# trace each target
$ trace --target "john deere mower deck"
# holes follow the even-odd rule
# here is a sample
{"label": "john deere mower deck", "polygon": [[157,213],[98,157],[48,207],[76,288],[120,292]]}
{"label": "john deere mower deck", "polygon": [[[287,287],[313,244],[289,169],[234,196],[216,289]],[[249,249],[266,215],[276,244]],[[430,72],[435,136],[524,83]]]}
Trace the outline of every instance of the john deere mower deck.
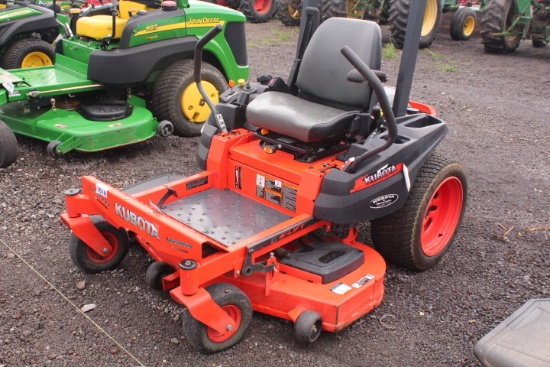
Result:
{"label": "john deere mower deck", "polygon": [[236,11],[201,2],[169,1],[162,4],[152,0],[121,1],[104,6],[92,7],[73,15],[70,25],[66,25],[65,33],[70,35],[56,42],[56,64],[32,69],[0,70],[0,117],[14,132],[49,142],[47,150],[50,155],[57,156],[72,150],[92,152],[140,142],[158,134],[166,136],[173,132],[186,136],[198,135],[210,111],[197,90],[193,77],[192,60],[195,44],[214,24],[223,24],[223,33],[205,49],[205,61],[201,78],[211,97],[217,100],[220,93],[228,87],[227,80],[236,80],[249,77],[244,36],[244,16]]}
{"label": "john deere mower deck", "polygon": [[[82,188],[66,191],[67,212],[60,217],[72,231],[69,249],[72,261],[84,272],[93,273],[116,268],[127,253],[129,238],[134,237],[155,260],[146,271],[146,282],[154,289],[169,291],[173,299],[184,306],[183,327],[187,340],[203,353],[219,352],[239,343],[249,326],[253,310],[295,322],[296,341],[305,344],[315,342],[322,330],[338,332],[382,303],[384,288],[385,259],[412,269],[429,269],[439,262],[451,244],[461,222],[466,200],[466,178],[461,165],[432,153],[448,129],[429,106],[408,101],[407,83],[412,82],[412,70],[403,72],[410,78],[399,81],[394,102],[395,116],[381,81],[387,77],[379,70],[381,62],[381,34],[377,23],[333,17],[318,27],[319,11],[308,7],[295,62],[288,81],[263,75],[258,83],[243,83],[223,93],[216,107],[208,97],[200,81],[201,47],[222,29],[218,26],[197,43],[195,58],[195,81],[213,112],[203,129],[196,161],[205,171],[190,177],[167,175],[121,190],[90,176],[82,177]],[[405,64],[414,68],[420,29],[412,25],[404,54],[412,52],[413,61],[405,57]],[[358,222],[371,220],[374,249],[358,241]],[[416,2],[412,7],[413,19],[421,19],[422,9]],[[400,113],[405,96],[408,113]]]}

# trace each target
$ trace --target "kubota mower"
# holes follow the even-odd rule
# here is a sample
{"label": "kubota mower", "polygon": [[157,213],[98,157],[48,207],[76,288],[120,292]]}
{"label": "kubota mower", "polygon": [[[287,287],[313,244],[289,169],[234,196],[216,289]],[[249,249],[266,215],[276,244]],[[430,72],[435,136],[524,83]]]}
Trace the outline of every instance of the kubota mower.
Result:
{"label": "kubota mower", "polygon": [[[375,22],[341,18],[330,19],[319,26],[319,11],[308,7],[298,47],[297,57],[288,81],[263,75],[258,83],[245,82],[223,93],[215,107],[199,83],[201,46],[220,29],[215,29],[198,42],[195,57],[195,81],[213,112],[203,128],[196,160],[204,172],[188,177],[167,174],[122,191],[91,176],[82,177],[82,188],[66,191],[67,212],[60,217],[72,231],[69,249],[72,261],[87,274],[115,268],[122,261],[128,249],[129,238],[135,238],[155,260],[146,271],[146,281],[152,288],[169,291],[174,300],[184,306],[183,325],[186,339],[202,353],[220,352],[240,342],[250,323],[253,310],[295,322],[296,341],[306,344],[316,341],[321,331],[339,332],[383,302],[385,259],[415,270],[429,269],[439,262],[455,238],[465,208],[467,183],[462,165],[433,153],[448,129],[430,106],[407,100],[418,47],[421,21],[410,25],[393,107],[381,82],[386,76],[381,70],[381,31]],[[370,220],[374,249],[358,241],[358,223]],[[424,12],[417,1],[411,11],[417,21]]]}

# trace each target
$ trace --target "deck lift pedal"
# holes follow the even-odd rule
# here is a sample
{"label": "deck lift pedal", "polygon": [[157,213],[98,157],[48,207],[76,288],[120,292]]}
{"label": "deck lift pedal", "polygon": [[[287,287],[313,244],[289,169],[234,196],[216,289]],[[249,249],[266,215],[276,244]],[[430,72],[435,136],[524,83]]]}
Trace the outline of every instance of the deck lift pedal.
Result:
{"label": "deck lift pedal", "polygon": [[[377,23],[333,17],[320,25],[318,9],[306,10],[296,57],[288,82],[263,75],[258,83],[247,82],[224,92],[216,106],[203,94],[213,112],[203,127],[196,159],[203,172],[189,177],[167,175],[121,190],[90,176],[82,177],[82,188],[66,191],[67,212],[60,217],[72,231],[69,249],[72,260],[83,272],[94,273],[115,268],[127,252],[129,238],[135,238],[155,260],[146,271],[146,282],[153,288],[169,291],[173,299],[184,306],[183,325],[187,340],[202,353],[217,353],[241,341],[255,311],[294,321],[296,341],[306,344],[314,342],[323,330],[337,333],[382,303],[386,260],[416,270],[429,269],[439,262],[451,244],[460,225],[466,203],[467,182],[462,165],[433,152],[448,130],[429,105],[408,101],[425,3],[413,1],[409,27],[393,107],[381,82],[386,77],[381,71],[381,34]],[[201,48],[220,30],[215,28],[198,42],[195,57],[195,79],[200,89]],[[358,222],[370,221],[374,249],[358,241]]]}

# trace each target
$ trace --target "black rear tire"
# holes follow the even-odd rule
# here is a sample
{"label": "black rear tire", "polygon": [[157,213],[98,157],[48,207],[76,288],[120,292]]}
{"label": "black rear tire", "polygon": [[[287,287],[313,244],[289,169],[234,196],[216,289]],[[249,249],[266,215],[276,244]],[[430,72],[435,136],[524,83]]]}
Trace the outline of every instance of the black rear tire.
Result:
{"label": "black rear tire", "polygon": [[288,26],[299,26],[300,24],[302,12],[302,0],[276,0],[277,12],[277,18],[281,21],[283,25]]}
{"label": "black rear tire", "polygon": [[494,33],[502,33],[511,25],[515,15],[515,9],[513,0],[488,0],[482,16],[481,24],[482,28],[481,33],[482,41],[485,51],[492,53],[508,53],[512,52],[518,47],[521,40],[521,36],[495,36]]}
{"label": "black rear tire", "polygon": [[[390,24],[391,37],[396,48],[402,49],[404,45],[409,12],[412,0],[391,0],[390,3],[389,17],[388,21]],[[429,47],[433,42],[437,34],[442,14],[443,7],[440,0],[427,0],[425,15],[424,15],[419,47],[421,49]]]}
{"label": "black rear tire", "polygon": [[321,21],[324,21],[330,18],[335,17],[347,17],[347,0],[320,0],[319,4],[321,12]]}
{"label": "black rear tire", "polygon": [[459,163],[451,161],[436,154],[432,154],[421,168],[404,207],[397,211],[380,219],[373,220],[371,224],[371,233],[374,246],[379,253],[389,262],[414,270],[427,270],[436,265],[443,257],[450,247],[460,226],[465,210],[467,198],[467,182],[464,167]]}
{"label": "black rear tire", "polygon": [[46,42],[35,38],[25,38],[16,42],[8,48],[1,62],[2,68],[5,69],[12,69],[36,67],[52,65],[55,61],[55,52],[52,46]]}
{"label": "black rear tire", "polygon": [[16,161],[18,153],[18,144],[15,135],[12,131],[4,122],[0,120],[0,168],[4,168],[7,167]]}
{"label": "black rear tire", "polygon": [[[180,60],[164,70],[155,84],[153,94],[152,107],[155,115],[159,121],[168,120],[174,125],[174,134],[187,137],[198,136],[205,121],[210,114],[210,109],[203,99],[194,83],[193,60]],[[225,78],[217,68],[203,61],[201,74],[203,87],[209,93],[215,105],[218,101],[220,94],[229,88]]]}
{"label": "black rear tire", "polygon": [[247,296],[238,288],[230,284],[224,283],[217,283],[206,287],[206,289],[216,304],[223,308],[237,323],[237,329],[224,334],[218,333],[193,317],[189,311],[185,309],[183,315],[183,327],[185,336],[191,344],[203,354],[210,354],[223,351],[235,345],[242,339],[248,328],[251,321],[253,312],[251,303]]}
{"label": "black rear tire", "polygon": [[269,21],[275,15],[277,11],[277,7],[276,0],[241,0],[241,11],[251,23],[261,23]]}
{"label": "black rear tire", "polygon": [[100,217],[93,217],[92,221],[95,226],[110,244],[113,248],[111,253],[107,255],[98,254],[88,246],[80,239],[76,235],[72,234],[69,243],[69,252],[71,259],[76,266],[85,273],[92,274],[114,269],[122,262],[128,251],[129,245],[129,241],[127,233],[124,229],[117,229]]}
{"label": "black rear tire", "polygon": [[468,7],[461,7],[454,13],[451,19],[450,28],[450,35],[453,40],[469,40],[473,34],[475,30],[476,24],[476,14],[474,10]]}

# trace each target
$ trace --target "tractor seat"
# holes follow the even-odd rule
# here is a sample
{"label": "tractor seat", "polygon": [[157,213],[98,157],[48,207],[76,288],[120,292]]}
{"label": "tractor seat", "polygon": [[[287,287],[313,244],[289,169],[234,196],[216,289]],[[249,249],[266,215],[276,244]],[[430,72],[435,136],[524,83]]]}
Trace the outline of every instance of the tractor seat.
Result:
{"label": "tractor seat", "polygon": [[[76,34],[80,36],[91,38],[97,40],[102,40],[108,36],[112,36],[112,15],[95,15],[91,16],[85,16],[78,19],[76,23]],[[153,10],[159,6],[150,1],[131,1],[123,0],[118,3],[118,11],[119,15],[116,19],[116,33],[113,38],[116,39],[120,39],[127,21],[133,15],[142,10]]]}
{"label": "tractor seat", "polygon": [[297,98],[290,94],[278,92],[267,92],[259,95],[248,107],[247,114],[249,121],[254,121],[253,125],[305,142],[316,142],[333,136],[347,133],[351,122],[359,111],[346,111]]}
{"label": "tractor seat", "polygon": [[340,52],[346,44],[372,69],[379,70],[381,63],[381,32],[379,26],[374,22],[345,18],[330,18],[321,24],[313,35],[304,53],[297,77],[296,84],[298,91],[297,95],[272,91],[261,94],[248,104],[246,114],[248,122],[253,126],[308,143],[317,142],[350,132],[354,129],[352,122],[358,113],[368,111],[371,97],[371,89],[368,83],[352,83],[347,80],[347,74],[353,67]]}
{"label": "tractor seat", "polygon": [[[93,15],[95,16],[83,17],[77,20],[76,25],[76,35],[87,37],[97,40],[101,40],[109,36],[112,36],[112,29],[113,17],[110,15]],[[118,39],[122,36],[122,33],[128,19],[124,19],[117,17],[116,20],[116,33],[113,38]]]}

